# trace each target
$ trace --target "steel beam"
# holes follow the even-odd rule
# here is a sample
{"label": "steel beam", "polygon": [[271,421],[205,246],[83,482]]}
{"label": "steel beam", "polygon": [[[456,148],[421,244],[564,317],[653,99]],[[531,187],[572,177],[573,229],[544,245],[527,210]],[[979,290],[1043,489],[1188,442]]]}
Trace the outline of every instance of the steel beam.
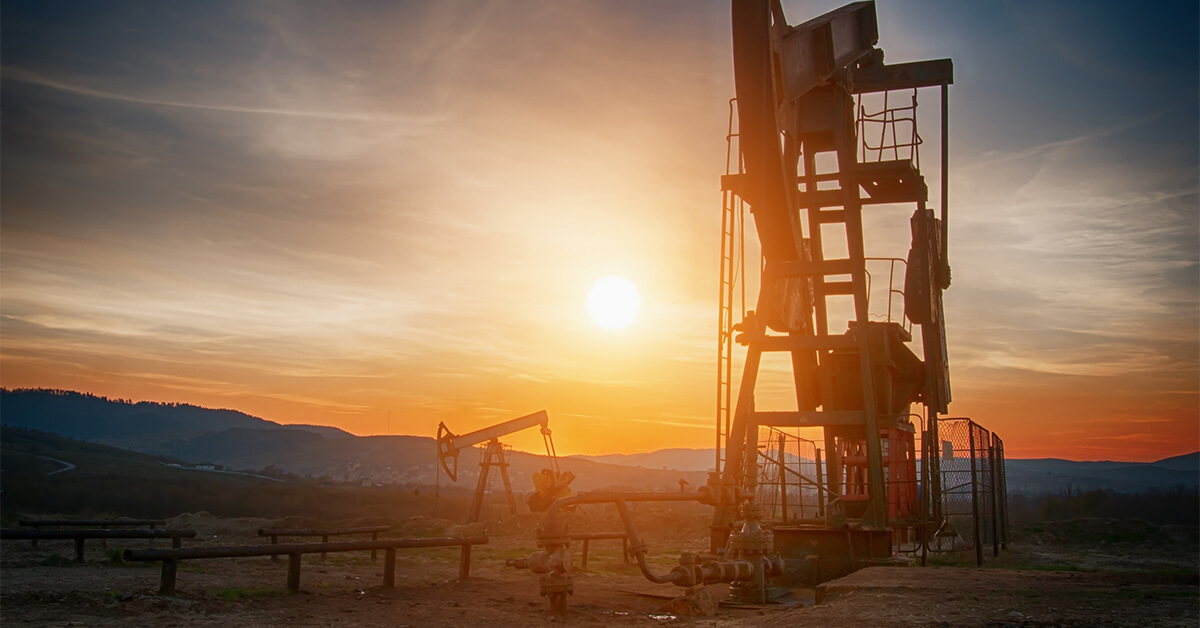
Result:
{"label": "steel beam", "polygon": [[889,65],[878,63],[856,68],[852,71],[851,91],[856,94],[949,85],[953,83],[953,63],[950,58]]}
{"label": "steel beam", "polygon": [[495,425],[461,435],[452,435],[451,440],[453,444],[453,449],[459,450],[479,444],[497,438],[538,425],[544,428],[548,427],[548,416],[545,409],[531,414],[520,417]]}
{"label": "steel beam", "polygon": [[791,28],[782,41],[782,69],[784,102],[794,102],[813,89],[825,83],[838,71],[849,66],[871,51],[878,38],[878,30],[874,1],[863,1],[845,6]]}

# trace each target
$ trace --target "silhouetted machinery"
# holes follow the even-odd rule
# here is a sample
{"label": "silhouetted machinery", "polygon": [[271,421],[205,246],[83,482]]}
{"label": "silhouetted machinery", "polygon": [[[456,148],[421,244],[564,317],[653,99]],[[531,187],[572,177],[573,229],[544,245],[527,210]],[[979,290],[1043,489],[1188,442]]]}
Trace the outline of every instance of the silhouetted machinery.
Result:
{"label": "silhouetted machinery", "polygon": [[510,512],[516,514],[517,508],[508,471],[508,464],[500,437],[540,425],[549,465],[533,476],[534,490],[526,502],[532,512],[543,512],[556,500],[574,494],[569,485],[576,478],[572,472],[560,470],[549,427],[549,417],[545,411],[540,411],[462,435],[454,435],[443,422],[439,424],[437,438],[437,455],[439,464],[453,483],[458,478],[458,457],[461,450],[487,443],[480,466],[480,474],[467,521],[471,523],[479,521],[488,483],[489,469],[494,466],[499,468]]}
{"label": "silhouetted machinery", "polygon": [[[511,563],[541,574],[541,593],[560,611],[573,590],[568,531],[558,511],[575,503],[614,503],[624,519],[634,555],[647,579],[685,586],[729,582],[736,602],[767,603],[770,578],[783,575],[810,582],[827,580],[892,557],[895,544],[923,547],[941,519],[937,423],[951,401],[941,292],[951,283],[947,254],[948,86],[954,81],[951,59],[887,65],[879,48],[875,2],[857,2],[795,26],[787,25],[779,0],[733,0],[732,23],[736,98],[731,102],[729,171],[722,179],[724,197],[716,470],[706,486],[693,493],[585,493],[553,503],[539,534],[540,551]],[[709,555],[685,555],[668,574],[652,573],[628,512],[628,502],[688,500],[715,505]],[[928,205],[928,188],[920,170],[916,107],[918,88],[941,88],[940,219]],[[734,284],[744,285],[744,265],[736,259],[745,206],[750,208],[762,255],[758,302],[740,321],[734,321]],[[783,355],[790,368],[792,410],[761,410],[756,402],[761,363],[765,354]],[[872,232],[872,245],[905,231],[895,250],[908,252],[905,259],[867,257],[863,215],[869,207],[874,222],[901,210],[899,227]],[[733,404],[733,343],[745,346],[744,366]],[[799,428],[820,432],[824,448],[797,448]],[[917,456],[914,437],[922,429],[923,456]],[[909,346],[919,334],[920,354]]]}
{"label": "silhouetted machinery", "polygon": [[[827,457],[815,461],[820,517],[789,521],[787,508],[773,524],[773,546],[787,557],[821,556],[821,579],[851,571],[851,561],[890,558],[893,541],[905,540],[924,529],[935,487],[919,490],[914,435],[922,419],[935,431],[937,414],[947,412],[950,391],[941,295],[950,282],[946,243],[948,179],[947,104],[954,71],[950,59],[886,65],[878,41],[874,2],[857,2],[794,27],[787,25],[778,2],[735,0],[732,14],[737,126],[738,166],[723,178],[726,224],[732,223],[743,204],[750,206],[763,257],[758,303],[740,323],[732,324],[732,238],[723,240],[722,361],[723,407],[718,416],[720,486],[740,497],[719,504],[713,523],[712,550],[725,547],[731,524],[764,515],[751,495],[759,492],[760,466],[771,463],[782,477],[789,472],[786,446],[773,447],[780,460],[762,460],[760,434],[785,436],[786,428],[820,428]],[[918,88],[941,88],[941,220],[927,207],[928,189],[920,170],[916,110]],[[864,244],[864,211],[893,212],[906,206],[910,209],[908,259],[869,258]],[[796,411],[761,411],[754,402],[761,360],[770,351],[790,357]],[[747,347],[744,367],[730,421],[730,361],[733,340]],[[869,264],[888,268],[885,290],[873,289]],[[909,347],[915,326],[920,333],[921,358]],[[832,330],[839,316],[847,325],[841,333]],[[924,405],[924,416],[912,414],[912,404]],[[893,312],[893,299],[903,302],[903,313]],[[893,285],[902,267],[903,286]],[[936,433],[921,440],[937,442]]]}

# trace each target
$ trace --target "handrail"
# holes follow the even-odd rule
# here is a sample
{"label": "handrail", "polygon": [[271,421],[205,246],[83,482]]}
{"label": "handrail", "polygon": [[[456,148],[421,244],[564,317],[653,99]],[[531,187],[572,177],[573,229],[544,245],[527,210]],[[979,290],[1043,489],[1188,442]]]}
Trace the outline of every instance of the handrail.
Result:
{"label": "handrail", "polygon": [[432,537],[357,541],[249,546],[198,547],[170,549],[125,550],[122,557],[127,561],[162,561],[162,568],[159,594],[174,595],[179,561],[187,559],[248,557],[287,554],[289,558],[287,588],[290,593],[299,593],[301,558],[302,554],[372,550],[385,550],[383,588],[393,588],[395,575],[395,553],[397,549],[462,546],[459,570],[459,579],[469,578],[470,546],[488,543],[487,537],[454,538],[448,537]]}

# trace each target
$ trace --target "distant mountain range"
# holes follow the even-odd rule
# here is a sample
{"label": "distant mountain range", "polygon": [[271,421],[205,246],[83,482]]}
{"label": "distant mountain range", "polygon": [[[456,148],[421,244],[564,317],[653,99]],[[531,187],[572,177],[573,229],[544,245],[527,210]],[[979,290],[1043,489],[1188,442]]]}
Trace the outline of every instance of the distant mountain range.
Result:
{"label": "distant mountain range", "polygon": [[1056,459],[1011,459],[1006,461],[1007,483],[1009,492],[1014,494],[1071,493],[1099,489],[1106,489],[1122,492],[1139,492],[1149,490],[1168,490],[1178,487],[1194,489],[1200,486],[1200,451],[1148,463],[1112,462],[1081,462]]}
{"label": "distant mountain range", "polygon": [[285,429],[309,432],[325,438],[354,438],[351,434],[339,429],[325,426],[293,425],[286,426],[234,410],[205,408],[194,405],[122,400],[63,390],[31,389],[9,390],[0,388],[0,423],[9,426],[41,430],[71,438],[156,454],[168,454],[171,446],[201,435],[237,428],[264,429]]}
{"label": "distant mountain range", "polygon": [[[198,464],[209,464],[237,470],[268,471],[341,481],[429,485],[450,483],[444,474],[437,474],[435,438],[414,436],[355,436],[335,428],[301,425],[284,425],[232,410],[211,410],[190,405],[116,400],[70,391],[0,389],[0,425],[29,429]],[[572,487],[583,490],[613,487],[678,490],[680,478],[697,487],[705,482],[706,472],[607,464],[580,458],[562,458],[559,465],[578,476]],[[546,456],[510,451],[507,458],[509,474],[516,492],[532,490],[531,476],[549,465]],[[461,452],[457,485],[474,488],[481,470],[479,454],[475,449]],[[498,469],[492,469],[489,476],[494,487],[502,481]]]}
{"label": "distant mountain range", "polygon": [[[69,390],[0,390],[0,424],[49,432],[62,436],[197,463],[207,463],[240,470],[275,470],[302,476],[325,477],[341,481],[369,480],[379,483],[431,484],[449,481],[437,476],[434,438],[414,436],[380,436],[358,437],[330,426],[284,425],[232,410],[214,410],[190,405],[114,400]],[[1007,459],[1006,470],[1009,493],[1030,494],[1077,492],[1099,489],[1133,492],[1200,487],[1200,451],[1149,463],[1107,462],[1079,462],[1055,459]],[[560,466],[576,474],[576,490],[618,487],[641,489],[677,489],[680,478],[695,487],[703,484],[715,461],[715,450],[673,448],[648,453],[563,457]],[[516,491],[529,491],[529,476],[548,465],[545,456],[510,451],[509,469]],[[474,487],[479,473],[479,454],[464,450],[459,459],[459,486]]]}
{"label": "distant mountain range", "polygon": [[[1148,463],[1126,462],[1083,462],[1058,459],[1007,459],[1005,467],[1008,492],[1015,494],[1076,493],[1091,490],[1104,489],[1122,492],[1141,492],[1149,490],[1169,490],[1179,487],[1194,489],[1200,486],[1200,451]],[[610,464],[640,466],[648,468],[710,469],[714,466],[715,454],[714,449],[665,449],[648,453],[576,457]]]}

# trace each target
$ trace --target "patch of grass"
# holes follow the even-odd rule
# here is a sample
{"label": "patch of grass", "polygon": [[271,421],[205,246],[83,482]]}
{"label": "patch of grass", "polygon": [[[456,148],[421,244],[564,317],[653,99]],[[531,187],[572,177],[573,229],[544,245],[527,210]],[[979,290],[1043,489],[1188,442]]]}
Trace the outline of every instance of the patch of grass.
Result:
{"label": "patch of grass", "polygon": [[59,554],[52,554],[42,559],[39,563],[42,566],[61,566],[73,564],[72,560]]}
{"label": "patch of grass", "polygon": [[1159,568],[1142,570],[1142,573],[1172,578],[1176,578],[1191,581],[1196,581],[1200,582],[1200,573],[1193,569],[1180,567],[1163,567]]}
{"label": "patch of grass", "polygon": [[206,595],[210,597],[226,601],[240,601],[268,597],[272,597],[282,595],[282,591],[268,587],[224,587],[207,591]]}
{"label": "patch of grass", "polygon": [[1010,569],[1024,569],[1038,571],[1080,572],[1093,572],[1097,570],[1084,568],[1073,564],[1046,564],[1048,565],[1006,566]]}
{"label": "patch of grass", "polygon": [[119,565],[124,566],[129,564],[124,558],[123,553],[124,555],[125,548],[114,548],[106,550],[107,563],[114,565]]}
{"label": "patch of grass", "polygon": [[961,552],[942,552],[929,554],[927,558],[927,563],[929,566],[942,567],[950,567],[975,566],[975,556],[973,552],[965,551]]}

